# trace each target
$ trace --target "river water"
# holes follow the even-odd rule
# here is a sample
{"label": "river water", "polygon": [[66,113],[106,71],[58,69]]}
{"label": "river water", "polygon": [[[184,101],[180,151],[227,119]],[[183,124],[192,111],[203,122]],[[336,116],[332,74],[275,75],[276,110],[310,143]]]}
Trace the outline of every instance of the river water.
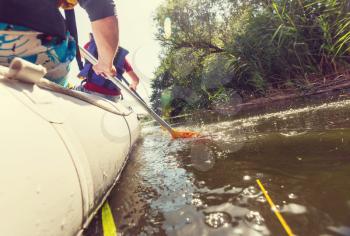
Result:
{"label": "river water", "polygon": [[[118,184],[111,194],[109,201],[118,230],[118,234],[129,235],[287,235],[262,193],[256,181],[260,180],[295,235],[350,235],[350,100],[319,105],[310,106],[241,119],[212,123],[198,122],[202,125],[186,126],[186,129],[199,131],[207,137],[199,139],[183,140],[171,140],[167,134],[156,126],[149,125],[143,128],[142,136],[134,150]],[[99,215],[86,232],[88,236],[103,234]]]}

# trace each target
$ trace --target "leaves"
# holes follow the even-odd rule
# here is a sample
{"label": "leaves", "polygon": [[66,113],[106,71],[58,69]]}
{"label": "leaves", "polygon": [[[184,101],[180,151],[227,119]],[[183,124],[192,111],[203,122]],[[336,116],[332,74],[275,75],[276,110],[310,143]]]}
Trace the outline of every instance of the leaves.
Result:
{"label": "leaves", "polygon": [[[271,1],[257,0],[167,0],[157,11],[155,18],[158,28],[156,36],[163,46],[162,63],[156,72],[152,86],[154,90],[151,98],[154,108],[159,108],[162,91],[172,91],[170,105],[176,113],[182,110],[205,108],[219,100],[223,102],[234,90],[243,95],[265,96],[268,88],[291,87],[301,88],[306,87],[301,83],[308,83],[308,76],[320,76],[337,71],[338,67],[347,67],[350,60],[350,5],[347,0],[275,0]],[[184,87],[192,89],[198,99],[190,103],[182,96],[175,95],[174,90],[179,91]],[[165,19],[171,19],[171,34],[167,39],[164,35],[165,30],[163,26]]]}

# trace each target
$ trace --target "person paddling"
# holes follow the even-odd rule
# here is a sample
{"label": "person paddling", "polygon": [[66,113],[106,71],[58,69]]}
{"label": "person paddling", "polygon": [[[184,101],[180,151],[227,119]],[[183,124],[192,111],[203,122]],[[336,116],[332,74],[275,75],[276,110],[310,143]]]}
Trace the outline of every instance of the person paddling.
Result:
{"label": "person paddling", "polygon": [[[103,75],[99,75],[94,72],[92,68],[92,64],[86,61],[84,67],[78,76],[83,79],[82,83],[74,88],[77,90],[100,96],[110,100],[116,102],[120,99],[121,95],[121,91],[111,80],[105,79]],[[125,72],[130,77],[132,81],[130,85],[130,89],[136,91],[137,87],[139,83],[139,78],[126,58],[128,51],[120,46],[118,52],[114,60],[114,65],[118,72],[117,77],[121,78]],[[94,38],[91,34],[90,36],[90,41],[83,47],[86,49],[94,56],[98,58],[100,54],[98,52]]]}
{"label": "person paddling", "polygon": [[14,57],[20,57],[32,63],[43,65],[48,71],[45,77],[63,86],[67,86],[67,76],[70,67],[70,63],[74,60],[76,53],[76,43],[66,28],[66,23],[64,18],[60,12],[59,7],[66,9],[72,9],[75,5],[79,3],[81,7],[85,9],[89,16],[97,48],[101,55],[97,64],[93,68],[97,74],[101,74],[116,75],[116,70],[113,65],[113,61],[117,51],[119,42],[119,35],[118,20],[116,14],[116,7],[113,0],[28,0],[21,1],[14,0],[0,0],[0,64],[8,67]]}

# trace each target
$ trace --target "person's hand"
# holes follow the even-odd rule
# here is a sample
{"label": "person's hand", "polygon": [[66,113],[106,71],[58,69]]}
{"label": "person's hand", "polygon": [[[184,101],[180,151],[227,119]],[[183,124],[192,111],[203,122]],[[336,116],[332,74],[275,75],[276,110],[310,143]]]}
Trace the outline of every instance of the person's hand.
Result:
{"label": "person's hand", "polygon": [[117,74],[116,68],[112,65],[103,63],[99,61],[96,65],[93,66],[93,68],[96,74],[98,75],[107,76],[105,75],[114,76]]}
{"label": "person's hand", "polygon": [[136,91],[138,84],[138,82],[134,81],[132,81],[129,87],[130,89]]}

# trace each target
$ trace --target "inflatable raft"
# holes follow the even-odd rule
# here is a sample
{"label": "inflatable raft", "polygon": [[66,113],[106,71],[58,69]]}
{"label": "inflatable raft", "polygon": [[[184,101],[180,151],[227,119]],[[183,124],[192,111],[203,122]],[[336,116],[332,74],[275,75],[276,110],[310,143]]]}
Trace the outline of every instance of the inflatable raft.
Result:
{"label": "inflatable raft", "polygon": [[81,235],[114,186],[127,160],[128,155],[139,134],[139,125],[136,114],[120,102],[116,104],[94,96],[62,88],[40,77],[46,72],[41,68],[27,63],[21,60],[14,60],[10,68],[0,67],[0,148],[1,152],[0,165],[1,169],[0,174],[0,235],[9,235],[13,236],[34,235],[46,236],[51,235]]}

